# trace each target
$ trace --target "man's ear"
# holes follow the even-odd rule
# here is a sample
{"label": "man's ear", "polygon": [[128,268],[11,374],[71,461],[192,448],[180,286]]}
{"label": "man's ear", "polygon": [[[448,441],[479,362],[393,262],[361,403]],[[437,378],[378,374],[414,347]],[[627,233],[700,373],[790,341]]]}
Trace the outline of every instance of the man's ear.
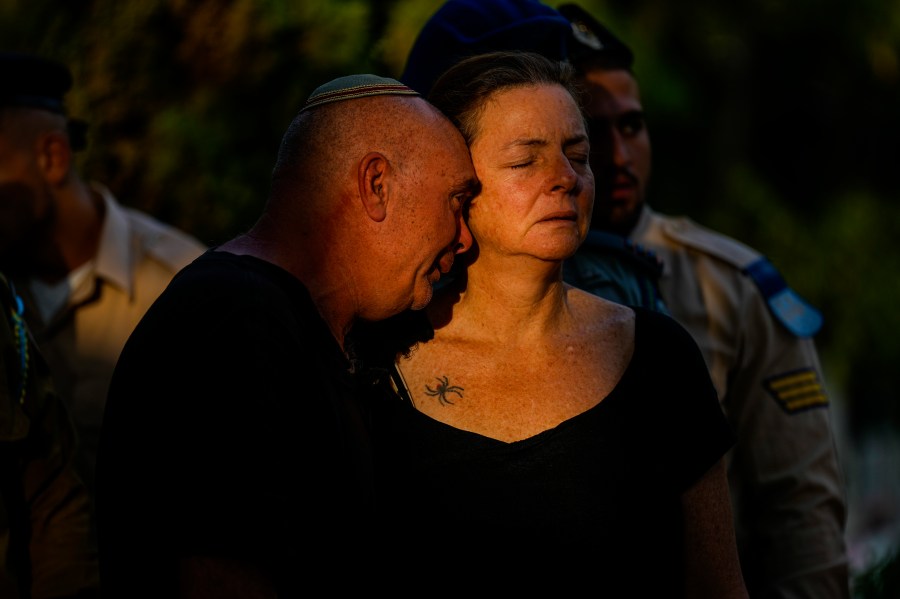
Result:
{"label": "man's ear", "polygon": [[69,174],[72,158],[72,152],[67,138],[63,133],[56,131],[50,131],[39,136],[36,144],[37,160],[46,180],[53,185],[61,184]]}
{"label": "man's ear", "polygon": [[360,198],[369,217],[376,222],[381,222],[386,218],[388,194],[391,172],[391,165],[387,158],[379,152],[369,152],[360,162],[358,168],[358,182]]}

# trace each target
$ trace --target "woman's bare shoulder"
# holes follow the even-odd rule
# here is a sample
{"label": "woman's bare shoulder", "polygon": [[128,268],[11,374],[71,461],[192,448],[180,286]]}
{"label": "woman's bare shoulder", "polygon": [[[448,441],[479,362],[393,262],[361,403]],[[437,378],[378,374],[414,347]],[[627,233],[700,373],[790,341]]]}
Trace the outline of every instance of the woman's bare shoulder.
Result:
{"label": "woman's bare shoulder", "polygon": [[573,286],[567,286],[567,300],[574,317],[578,320],[589,324],[589,331],[598,326],[600,331],[607,333],[616,330],[633,333],[635,317],[635,313],[633,309],[625,305],[611,301]]}

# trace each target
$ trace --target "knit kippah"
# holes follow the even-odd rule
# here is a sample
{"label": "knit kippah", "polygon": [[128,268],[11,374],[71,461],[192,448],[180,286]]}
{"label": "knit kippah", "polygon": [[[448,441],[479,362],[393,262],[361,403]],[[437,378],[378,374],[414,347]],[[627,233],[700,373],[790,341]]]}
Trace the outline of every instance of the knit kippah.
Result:
{"label": "knit kippah", "polygon": [[356,74],[337,78],[316,88],[311,94],[300,112],[324,104],[344,100],[385,95],[420,96],[420,94],[397,80],[369,74]]}

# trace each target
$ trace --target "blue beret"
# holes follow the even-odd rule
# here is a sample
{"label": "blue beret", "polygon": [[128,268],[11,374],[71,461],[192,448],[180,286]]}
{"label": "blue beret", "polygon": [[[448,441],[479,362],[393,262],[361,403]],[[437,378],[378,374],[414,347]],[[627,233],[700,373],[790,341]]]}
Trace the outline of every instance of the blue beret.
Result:
{"label": "blue beret", "polygon": [[401,81],[425,95],[429,93],[434,83],[443,72],[465,57],[493,51],[534,51],[553,60],[568,60],[573,62],[589,56],[601,56],[610,67],[630,69],[633,62],[633,54],[627,46],[582,8],[574,4],[563,4],[557,10],[536,0],[448,0],[431,17],[420,32],[410,52]]}
{"label": "blue beret", "polygon": [[419,33],[408,57],[401,81],[424,95],[428,94],[433,84],[444,71],[465,57],[488,52],[504,50],[535,51],[554,60],[564,60],[567,54],[566,49],[571,30],[571,23],[556,10],[535,0],[447,0],[426,23]]}
{"label": "blue beret", "polygon": [[15,106],[37,108],[65,115],[63,98],[72,86],[73,81],[69,68],[59,63],[33,55],[11,52],[1,52],[0,57],[0,78],[3,82],[0,92],[0,106]]}
{"label": "blue beret", "polygon": [[569,3],[560,5],[557,10],[571,22],[574,42],[570,44],[569,60],[575,62],[584,58],[593,57],[602,57],[604,64],[614,68],[631,69],[634,59],[631,49],[585,10],[576,4]]}

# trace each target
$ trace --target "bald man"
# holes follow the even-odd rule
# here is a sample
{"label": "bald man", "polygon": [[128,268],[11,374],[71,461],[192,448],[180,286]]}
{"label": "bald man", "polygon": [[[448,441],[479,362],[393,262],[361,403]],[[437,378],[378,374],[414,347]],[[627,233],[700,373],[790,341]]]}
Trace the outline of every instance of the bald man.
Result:
{"label": "bald man", "polygon": [[98,507],[103,590],[115,597],[293,597],[336,568],[336,562],[360,565],[370,559],[374,476],[369,407],[356,392],[368,367],[353,354],[351,339],[355,322],[381,320],[408,309],[421,309],[430,302],[433,284],[451,268],[455,253],[467,250],[472,239],[462,220],[461,208],[479,188],[467,147],[456,128],[416,92],[396,81],[365,74],[336,79],[316,89],[284,135],[275,167],[268,202],[252,230],[206,253],[178,275],[134,331],[117,365],[108,400],[98,467]]}

